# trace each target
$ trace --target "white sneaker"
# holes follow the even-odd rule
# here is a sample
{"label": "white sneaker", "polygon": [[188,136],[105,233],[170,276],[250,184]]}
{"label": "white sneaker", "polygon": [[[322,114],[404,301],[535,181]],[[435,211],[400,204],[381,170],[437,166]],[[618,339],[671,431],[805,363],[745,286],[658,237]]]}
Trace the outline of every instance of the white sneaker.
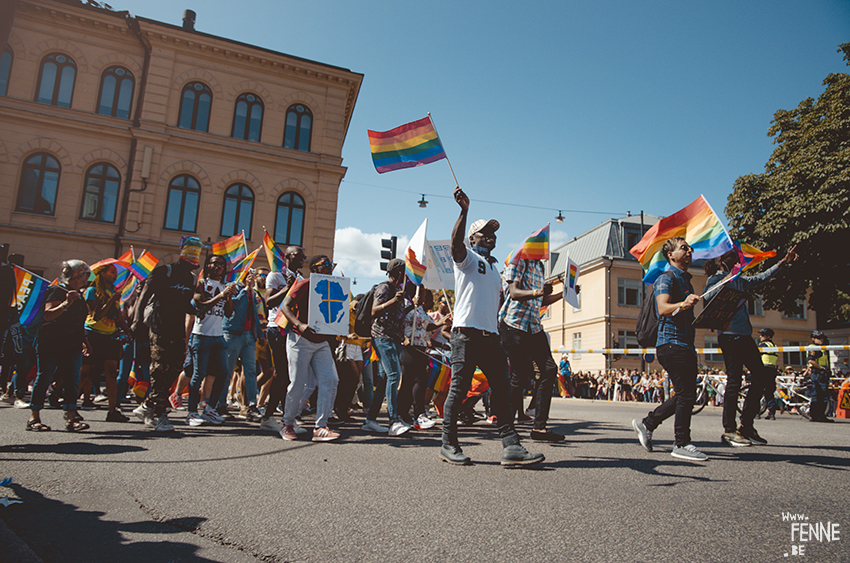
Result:
{"label": "white sneaker", "polygon": [[102,394],[98,394],[93,400],[94,403],[104,403],[108,402],[108,398],[107,396]]}
{"label": "white sneaker", "polygon": [[174,432],[175,430],[171,423],[169,421],[166,414],[162,414],[157,421],[155,425],[154,430],[158,432]]}
{"label": "white sneaker", "polygon": [[198,413],[194,412],[187,415],[186,420],[186,424],[190,426],[195,427],[203,425],[205,421]]}
{"label": "white sneaker", "polygon": [[409,426],[403,422],[399,421],[392,424],[389,429],[388,434],[390,436],[399,436],[405,433],[410,430],[410,426]]}
{"label": "white sneaker", "polygon": [[140,419],[146,427],[153,428],[156,426],[156,422],[153,417],[153,411],[146,408],[144,402],[131,412]]}
{"label": "white sneaker", "polygon": [[708,459],[707,455],[701,452],[692,444],[689,444],[681,447],[675,446],[672,451],[671,456],[678,458],[693,461],[704,461]]}
{"label": "white sneaker", "polygon": [[262,419],[262,420],[259,426],[261,430],[264,430],[279,433],[282,429],[282,425],[277,419],[272,417]]}
{"label": "white sneaker", "polygon": [[377,433],[387,433],[389,429],[373,420],[367,420],[361,427],[361,430],[368,432]]}
{"label": "white sneaker", "polygon": [[29,409],[31,405],[28,403],[20,399],[15,398],[14,403],[14,408],[21,409]]}
{"label": "white sneaker", "polygon": [[12,405],[14,404],[16,399],[14,395],[10,393],[4,393],[1,397],[0,395],[0,400],[4,403]]}
{"label": "white sneaker", "polygon": [[417,425],[419,429],[428,429],[434,427],[436,423],[425,415],[426,414],[421,414],[417,419]]}
{"label": "white sneaker", "polygon": [[223,424],[225,420],[213,409],[208,405],[205,405],[202,413],[200,416],[205,420],[213,424],[218,425]]}

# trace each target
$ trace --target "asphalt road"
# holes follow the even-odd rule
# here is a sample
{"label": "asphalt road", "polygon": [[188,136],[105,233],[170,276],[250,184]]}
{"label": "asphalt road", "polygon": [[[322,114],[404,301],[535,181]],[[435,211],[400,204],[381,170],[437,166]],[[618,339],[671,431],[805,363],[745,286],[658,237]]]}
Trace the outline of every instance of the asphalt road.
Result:
{"label": "asphalt road", "polygon": [[[708,407],[692,420],[693,441],[711,459],[703,464],[672,459],[672,418],[655,432],[655,452],[647,453],[639,446],[629,421],[646,413],[647,405],[554,399],[550,427],[569,436],[566,442],[554,445],[525,442],[528,449],[545,453],[547,462],[539,468],[506,470],[499,465],[500,445],[494,429],[481,423],[461,430],[462,445],[475,464],[468,467],[449,466],[438,459],[439,427],[392,438],[363,434],[357,426],[342,427],[342,440],[332,443],[288,442],[241,421],[221,428],[178,426],[178,436],[158,435],[136,423],[104,423],[105,410],[87,413],[92,429],[78,435],[61,431],[61,412],[47,409],[41,418],[55,430],[39,434],[23,430],[29,412],[0,405],[0,478],[13,477],[13,484],[0,493],[24,502],[0,508],[0,519],[45,562],[117,561],[122,563],[203,561],[488,562],[514,561],[691,562],[850,562],[850,420],[818,425],[787,414],[774,421],[755,421],[770,445],[736,448],[720,445],[720,409]],[[786,519],[792,514],[807,518],[802,524]],[[813,524],[821,540],[808,533]],[[527,438],[530,426],[519,427]]]}

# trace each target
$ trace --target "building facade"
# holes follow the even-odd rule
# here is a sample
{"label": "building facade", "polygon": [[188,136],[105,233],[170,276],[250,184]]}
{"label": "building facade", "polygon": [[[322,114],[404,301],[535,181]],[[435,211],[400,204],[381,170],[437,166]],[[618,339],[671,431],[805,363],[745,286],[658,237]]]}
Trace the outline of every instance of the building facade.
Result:
{"label": "building facade", "polygon": [[77,258],[90,262],[119,255],[132,245],[137,257],[144,248],[161,260],[174,261],[181,236],[194,235],[211,244],[244,231],[250,251],[262,244],[264,226],[279,245],[300,244],[309,252],[332,255],[339,185],[347,170],[342,165],[342,149],[363,77],[360,73],[195,31],[193,17],[185,19],[182,27],[67,0],[20,0],[0,65],[0,242],[9,244],[12,252],[24,256],[24,267],[53,279],[64,259]]}
{"label": "building facade", "polygon": [[[643,271],[637,260],[627,252],[660,217],[644,216],[642,229],[640,216],[609,220],[578,236],[553,251],[551,277],[554,283],[554,291],[563,291],[563,283],[556,278],[563,275],[568,257],[579,264],[580,308],[575,308],[561,300],[548,309],[543,321],[544,328],[549,334],[553,348],[579,349],[638,348],[635,329],[645,293],[651,295],[651,287],[642,284]],[[772,328],[775,332],[774,343],[779,346],[800,346],[810,344],[809,334],[817,325],[815,311],[807,310],[802,300],[796,315],[787,315],[779,311],[765,310],[760,297],[755,296],[748,304],[755,337],[759,328]],[[570,355],[572,370],[593,371],[609,368],[637,369],[641,367],[641,355],[613,356],[598,353]],[[706,329],[697,329],[695,343],[698,348],[717,348],[717,333]],[[779,364],[800,369],[805,363],[805,352],[787,352],[780,355]],[[694,290],[702,294],[707,281],[700,262],[690,268]],[[700,354],[699,361],[708,367],[723,368],[723,354]],[[657,361],[646,365],[649,370],[661,369]]]}

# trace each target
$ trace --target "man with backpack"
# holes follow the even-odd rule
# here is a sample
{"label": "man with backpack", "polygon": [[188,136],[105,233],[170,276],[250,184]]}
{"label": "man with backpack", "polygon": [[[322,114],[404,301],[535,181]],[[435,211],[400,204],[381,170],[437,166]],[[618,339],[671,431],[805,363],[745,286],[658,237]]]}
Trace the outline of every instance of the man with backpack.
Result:
{"label": "man with backpack", "polygon": [[683,237],[674,237],[666,241],[661,250],[671,268],[658,277],[653,286],[656,317],[658,321],[655,346],[659,361],[667,372],[676,393],[641,420],[633,420],[632,425],[636,431],[641,445],[648,451],[652,451],[652,433],[664,420],[675,415],[674,422],[675,443],[671,455],[677,458],[702,462],[708,458],[691,443],[690,426],[693,405],[696,397],[697,357],[694,345],[695,335],[693,308],[700,299],[694,292],[690,281],[691,276],[687,271],[691,265],[693,250]]}

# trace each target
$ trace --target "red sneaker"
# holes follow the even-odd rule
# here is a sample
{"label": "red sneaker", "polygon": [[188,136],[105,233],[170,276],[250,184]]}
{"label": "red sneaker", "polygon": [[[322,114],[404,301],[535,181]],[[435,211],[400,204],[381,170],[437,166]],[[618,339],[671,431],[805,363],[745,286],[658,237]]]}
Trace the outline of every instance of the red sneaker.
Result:
{"label": "red sneaker", "polygon": [[331,441],[339,438],[340,434],[336,432],[331,430],[327,427],[323,427],[314,429],[312,441],[320,442]]}

